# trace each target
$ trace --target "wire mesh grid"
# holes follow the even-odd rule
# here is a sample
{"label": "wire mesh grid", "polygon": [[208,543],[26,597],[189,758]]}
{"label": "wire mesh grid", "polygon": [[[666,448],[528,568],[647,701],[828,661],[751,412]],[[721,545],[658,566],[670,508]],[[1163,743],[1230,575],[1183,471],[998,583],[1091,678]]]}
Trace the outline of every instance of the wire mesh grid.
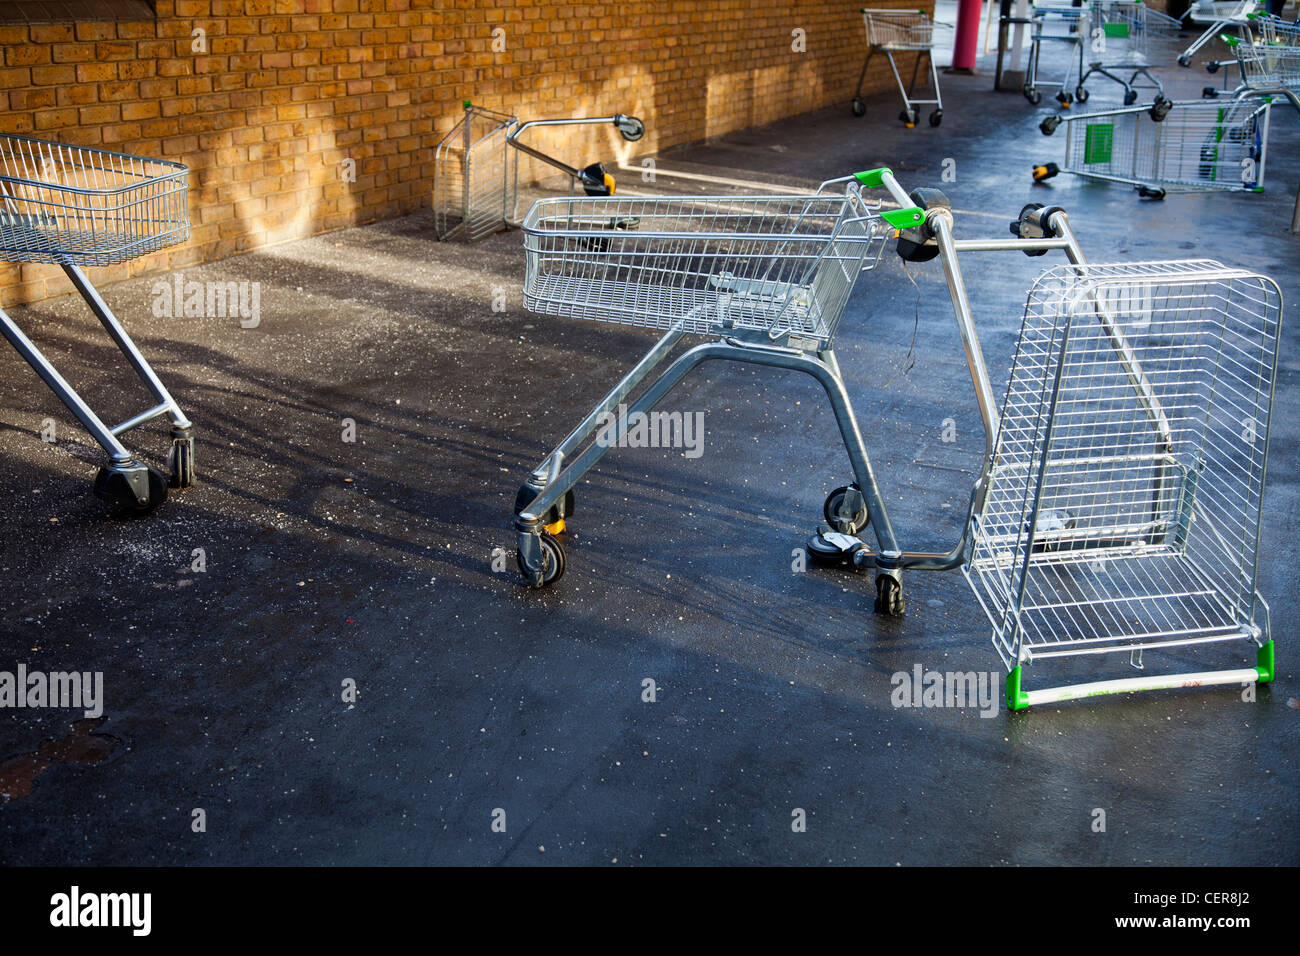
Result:
{"label": "wire mesh grid", "polygon": [[713,334],[730,329],[763,330],[774,336],[787,331],[817,336],[830,343],[858,273],[877,264],[891,229],[875,214],[879,203],[868,203],[852,185],[844,195],[730,197],[558,198],[536,201],[523,223],[526,250],[525,307],[535,312],[665,330],[681,325],[688,333]]}
{"label": "wire mesh grid", "polygon": [[1087,22],[1088,9],[1069,0],[1040,0],[1032,4],[1030,12],[1034,39],[1051,39],[1081,42]]}
{"label": "wire mesh grid", "polygon": [[1090,62],[1114,66],[1145,66],[1157,61],[1171,60],[1181,46],[1179,34],[1181,27],[1180,21],[1151,9],[1139,0],[1094,0],[1089,9],[1089,36]]}
{"label": "wire mesh grid", "polygon": [[1144,185],[1159,184],[1176,191],[1259,189],[1263,184],[1269,115],[1269,104],[1255,100],[1237,100],[1227,103],[1201,100],[1172,103],[1163,121],[1153,121],[1149,107],[1109,110],[1061,118],[1067,130],[1066,163],[1068,170],[1077,174]]}
{"label": "wire mesh grid", "polygon": [[1245,40],[1234,47],[1243,80],[1247,86],[1260,89],[1290,88],[1300,90],[1300,45]]}
{"label": "wire mesh grid", "polygon": [[984,500],[973,518],[974,546],[964,572],[994,627],[993,642],[1008,667],[1036,658],[1180,645],[1254,636],[1256,564],[1281,307],[1278,287],[1265,277],[1206,261],[1061,267],[1043,274],[1029,294]]}
{"label": "wire mesh grid", "polygon": [[178,163],[0,133],[0,261],[110,266],[183,242],[189,235],[187,203],[187,167]]}
{"label": "wire mesh grid", "polygon": [[869,44],[887,50],[930,50],[933,43],[934,22],[924,12],[916,11],[863,9],[863,15]]}
{"label": "wire mesh grid", "polygon": [[438,144],[435,155],[434,198],[435,233],[442,240],[461,238],[476,241],[505,227],[516,220],[518,155],[507,143],[507,136],[517,122],[516,117],[475,106],[467,106],[464,116]]}

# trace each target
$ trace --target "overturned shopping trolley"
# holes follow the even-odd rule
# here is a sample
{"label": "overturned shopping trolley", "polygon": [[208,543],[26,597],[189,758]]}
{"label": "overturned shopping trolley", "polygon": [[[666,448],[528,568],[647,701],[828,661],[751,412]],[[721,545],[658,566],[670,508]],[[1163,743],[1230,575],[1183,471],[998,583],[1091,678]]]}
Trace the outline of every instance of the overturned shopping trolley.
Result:
{"label": "overturned shopping trolley", "polygon": [[581,186],[586,195],[611,195],[615,188],[614,179],[600,162],[577,169],[520,141],[520,136],[530,128],[583,125],[613,125],[627,142],[637,142],[645,133],[644,125],[639,119],[619,113],[611,116],[520,122],[515,116],[476,106],[467,100],[463,103],[465,114],[436,147],[433,203],[437,238],[477,240],[508,227],[518,226],[517,207],[519,152],[554,167],[569,177],[571,192]]}
{"label": "overturned shopping trolley", "polygon": [[[114,427],[108,427],[9,316],[0,309],[0,331],[109,455],[110,463],[98,470],[94,492],[113,508],[133,513],[150,512],[166,498],[168,487],[186,487],[194,481],[194,442],[192,425],[84,273],[84,267],[117,265],[184,241],[189,235],[186,195],[188,169],[182,164],[16,136],[0,134],[0,261],[58,264],[154,398],[155,406]],[[172,443],[168,456],[169,479],[140,462],[121,443],[122,434],[162,415],[170,418]]]}
{"label": "overturned shopping trolley", "polygon": [[[1008,669],[1008,707],[1137,690],[1272,680],[1273,654],[1266,603],[1256,589],[1262,499],[1281,310],[1280,292],[1270,279],[1208,261],[1059,267],[1040,276],[1028,298],[985,495],[972,516],[973,550],[964,572],[994,628],[993,642]],[[1085,655],[1124,655],[1141,670],[1144,653],[1216,642],[1245,642],[1257,649],[1256,667],[1192,673],[1124,677],[1050,689],[1022,690],[1022,668],[1034,662]]]}
{"label": "overturned shopping trolley", "polygon": [[[934,105],[928,120],[932,127],[940,126],[943,115],[942,98],[932,52],[935,22],[922,11],[882,10],[862,9],[868,48],[852,103],[854,116],[863,116],[867,109],[861,97],[869,62],[878,50],[886,55],[904,104],[899,119],[909,128],[915,128],[919,117],[917,106]],[[927,61],[934,99],[919,99],[915,97],[916,82],[922,60]],[[917,53],[909,83],[905,88],[895,58],[895,53]]]}
{"label": "overturned shopping trolley", "polygon": [[1197,52],[1226,30],[1231,30],[1244,24],[1261,6],[1260,0],[1196,0],[1183,15],[1184,20],[1208,24],[1205,29],[1177,58],[1178,65],[1188,67]]}
{"label": "overturned shopping trolley", "polygon": [[1091,179],[1133,185],[1143,197],[1158,199],[1173,191],[1230,190],[1258,191],[1263,189],[1270,105],[1267,99],[1242,99],[1220,105],[1211,101],[1159,102],[1150,107],[1131,107],[1065,117],[1048,117],[1039,126],[1044,135],[1051,135],[1062,125],[1066,126],[1065,164],[1045,163],[1033,168],[1034,181],[1043,181],[1064,172]]}

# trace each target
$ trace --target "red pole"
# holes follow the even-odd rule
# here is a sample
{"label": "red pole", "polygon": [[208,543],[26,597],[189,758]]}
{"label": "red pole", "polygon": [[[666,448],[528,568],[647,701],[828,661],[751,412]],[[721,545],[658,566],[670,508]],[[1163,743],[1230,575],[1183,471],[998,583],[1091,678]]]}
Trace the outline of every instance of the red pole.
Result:
{"label": "red pole", "polygon": [[952,60],[953,71],[973,72],[976,62],[982,0],[959,0],[959,6]]}

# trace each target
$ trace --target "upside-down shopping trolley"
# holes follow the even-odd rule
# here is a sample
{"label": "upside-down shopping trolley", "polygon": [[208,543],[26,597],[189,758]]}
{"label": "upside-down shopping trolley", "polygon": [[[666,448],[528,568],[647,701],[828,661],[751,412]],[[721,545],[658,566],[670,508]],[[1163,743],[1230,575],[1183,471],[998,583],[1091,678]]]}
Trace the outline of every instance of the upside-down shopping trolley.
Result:
{"label": "upside-down shopping trolley", "polygon": [[1259,191],[1263,189],[1270,108],[1268,99],[1240,99],[1222,105],[1204,100],[1177,102],[1162,100],[1150,107],[1129,107],[1064,117],[1047,117],[1039,126],[1044,135],[1051,135],[1062,125],[1066,126],[1065,164],[1042,163],[1033,170],[1034,181],[1043,181],[1065,171],[1086,178],[1132,185],[1144,198],[1161,199],[1170,191],[1229,190]]}
{"label": "upside-down shopping trolley", "polygon": [[516,116],[476,106],[467,100],[463,103],[465,114],[436,147],[434,193],[435,233],[440,240],[463,238],[472,242],[505,228],[517,226],[518,154],[522,152],[561,171],[570,178],[571,192],[580,184],[587,195],[611,195],[616,187],[613,178],[599,161],[582,168],[573,167],[518,140],[529,128],[581,125],[613,125],[625,140],[633,143],[643,137],[646,128],[640,119],[626,115],[519,122]]}
{"label": "upside-down shopping trolley", "polygon": [[[876,571],[875,610],[886,615],[903,614],[903,570],[986,570],[975,562],[991,552],[995,566],[1096,547],[1117,574],[1141,530],[1157,548],[1210,547],[1227,531],[1203,515],[1219,495],[1236,494],[1257,519],[1266,445],[1255,447],[1244,487],[1233,486],[1235,459],[1208,440],[1205,428],[1180,423],[1179,466],[1165,447],[1132,449],[1147,468],[1169,465],[1167,479],[1156,488],[1152,517],[1133,528],[1130,484],[1096,485],[1108,469],[1073,460],[1046,495],[1042,481],[1022,489],[1021,515],[1035,530],[1014,541],[989,536],[1003,498],[988,499],[990,474],[998,474],[1000,494],[1013,498],[1009,444],[1024,427],[1041,424],[1043,412],[1022,412],[1018,391],[1008,398],[1001,421],[958,262],[958,253],[1018,250],[1030,255],[1064,250],[1074,268],[1057,280],[1064,304],[1052,316],[1100,315],[1111,348],[1142,409],[1162,422],[1181,416],[1189,389],[1202,401],[1204,423],[1244,409],[1255,435],[1267,441],[1268,415],[1264,358],[1250,382],[1232,382],[1233,398],[1216,397],[1215,382],[1237,375],[1235,356],[1190,334],[1173,368],[1196,382],[1171,382],[1154,337],[1149,350],[1135,353],[1121,321],[1132,317],[1114,295],[1160,287],[1150,309],[1203,320],[1197,331],[1224,322],[1237,337],[1275,337],[1280,306],[1269,281],[1205,264],[1144,265],[1132,282],[1097,292],[1063,209],[1033,204],[1023,208],[1009,238],[955,240],[950,203],[937,189],[905,193],[887,169],[823,183],[815,195],[557,199],[536,202],[523,223],[526,253],[525,304],[533,312],[657,329],[664,336],[528,476],[514,503],[518,566],[530,586],[550,586],[563,575],[567,561],[559,536],[575,506],[572,489],[611,447],[618,447],[630,421],[648,412],[694,368],[713,359],[805,372],[825,389],[855,480],[831,492],[822,507],[827,523],[808,542],[808,555],[818,562]],[[857,275],[878,265],[886,241],[896,234],[901,257],[918,262],[941,258],[986,435],[985,463],[970,492],[970,516],[954,549],[943,553],[904,551],[898,542],[833,352],[835,335]],[[1118,467],[1124,452],[1105,446],[1120,401],[1114,388],[1075,408],[1056,401],[1046,410],[1064,423],[1058,432]],[[1088,637],[1115,629],[1107,650],[1180,644],[1178,605],[1167,611],[1171,630],[1159,638],[1104,617]],[[1246,635],[1272,651],[1252,596],[1249,627],[1223,624],[1240,606],[1227,607],[1215,622],[1217,639]],[[632,397],[687,333],[714,339],[688,349],[639,394]],[[1005,630],[998,639],[1013,648],[1016,668],[1033,659],[1034,641]],[[902,208],[887,212],[863,195],[863,187],[885,186]],[[1211,570],[1225,573],[1241,555],[1228,544]],[[640,221],[636,232],[609,228],[622,216]],[[1254,568],[1243,561],[1235,581],[1253,584]],[[1045,374],[1046,364],[1024,362],[1021,372]],[[1013,707],[1023,706],[1017,669]],[[870,525],[874,549],[857,536]],[[1035,328],[1026,325],[1027,342],[1037,343]],[[1140,367],[1148,352],[1153,356],[1149,373]],[[623,402],[627,410],[611,422],[611,413]],[[1024,602],[1000,614],[1024,613]],[[998,598],[980,595],[988,609]],[[1057,644],[1074,639],[1062,631]]]}
{"label": "upside-down shopping trolley", "polygon": [[[9,316],[0,309],[0,331],[109,455],[111,463],[100,468],[94,486],[95,493],[113,508],[135,513],[150,512],[166,498],[168,487],[186,487],[194,482],[194,441],[192,425],[82,270],[86,267],[116,265],[184,241],[189,235],[186,194],[188,168],[182,164],[10,135],[0,135],[0,261],[59,264],[158,404],[114,427],[108,427]],[[126,432],[164,414],[172,420],[168,479],[134,458],[119,439]]]}
{"label": "upside-down shopping trolley", "polygon": [[[934,22],[922,11],[882,10],[862,9],[868,49],[852,104],[852,110],[855,117],[865,115],[866,107],[861,97],[863,85],[871,58],[878,50],[886,55],[904,103],[899,119],[909,128],[916,127],[919,115],[917,106],[930,105],[935,106],[929,116],[929,124],[933,127],[939,126],[943,116],[942,100],[937,72],[932,55]],[[923,59],[927,61],[934,99],[918,99],[914,96],[918,72]],[[909,85],[904,87],[895,59],[895,53],[915,52],[916,56]]]}

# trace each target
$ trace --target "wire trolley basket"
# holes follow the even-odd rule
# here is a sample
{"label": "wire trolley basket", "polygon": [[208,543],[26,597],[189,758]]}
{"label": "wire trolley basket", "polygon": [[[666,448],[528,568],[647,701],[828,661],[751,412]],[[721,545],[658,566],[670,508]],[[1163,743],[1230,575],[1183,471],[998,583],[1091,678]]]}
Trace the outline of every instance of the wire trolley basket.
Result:
{"label": "wire trolley basket", "polygon": [[1049,163],[1035,167],[1033,177],[1040,181],[1065,172],[1089,178],[1137,186],[1142,195],[1160,199],[1169,191],[1236,190],[1258,191],[1263,189],[1270,108],[1267,100],[1246,98],[1223,103],[1204,100],[1175,102],[1161,101],[1151,107],[1134,107],[1045,119],[1039,128],[1049,136],[1062,124],[1066,127],[1065,165]]}
{"label": "wire trolley basket", "polygon": [[[194,441],[192,425],[85,274],[82,267],[117,265],[188,239],[187,167],[178,163],[0,133],[0,261],[59,264],[157,403],[151,408],[110,429],[2,308],[0,312],[0,332],[63,402],[111,458],[95,477],[95,493],[114,509],[138,514],[154,510],[167,496],[167,487],[186,487],[194,482]],[[171,418],[172,444],[167,458],[171,475],[165,477],[134,458],[119,439],[124,433],[163,415]]]}
{"label": "wire trolley basket", "polygon": [[1172,59],[1179,41],[1180,21],[1147,7],[1141,0],[1093,0],[1090,10],[1087,69],[1082,75],[1075,95],[1081,103],[1088,99],[1087,82],[1091,76],[1100,75],[1124,87],[1124,105],[1131,105],[1137,101],[1139,89],[1154,89],[1157,99],[1164,98],[1163,84],[1150,68]]}
{"label": "wire trolley basket", "polygon": [[[1240,37],[1223,37],[1232,48],[1240,69],[1242,84],[1241,90],[1288,90],[1300,93],[1300,28],[1263,20],[1263,28],[1258,33],[1244,29]],[[1207,87],[1206,94],[1219,92]]]}
{"label": "wire trolley basket", "polygon": [[74,262],[84,266],[112,266],[184,241],[189,237],[185,165],[92,148],[71,146],[12,135],[0,135],[0,261],[44,263]]}
{"label": "wire trolley basket", "polygon": [[[1243,639],[1262,645],[1268,640],[1267,606],[1255,590],[1261,511],[1281,312],[1280,292],[1271,279],[1209,261],[1065,266],[1044,273],[1029,293],[983,504],[972,516],[973,550],[963,571],[993,626],[993,642],[1008,669],[1053,657],[1124,652],[1140,667],[1142,650]],[[1135,688],[1131,680],[1051,691],[1053,700]],[[1242,679],[1230,671],[1196,676],[1199,684]]]}
{"label": "wire trolley basket", "polygon": [[526,260],[524,302],[529,311],[665,330],[682,327],[687,333],[757,332],[773,339],[791,333],[831,342],[858,272],[875,266],[893,229],[853,185],[844,192],[797,196],[613,198],[555,198],[536,201],[524,221]]}
{"label": "wire trolley basket", "polygon": [[[929,125],[937,127],[942,123],[943,107],[937,72],[932,55],[935,21],[922,11],[862,9],[868,49],[852,104],[854,116],[863,116],[866,111],[862,91],[871,58],[878,51],[883,52],[888,60],[904,104],[900,119],[909,129],[917,125],[919,114],[916,106],[929,105],[934,107],[929,116]],[[916,83],[923,59],[928,63],[929,81],[934,91],[932,100],[916,97]],[[910,81],[905,87],[897,65],[895,53],[916,52]]]}
{"label": "wire trolley basket", "polygon": [[508,146],[507,135],[517,123],[517,117],[465,103],[465,114],[437,146],[435,156],[434,201],[435,233],[442,240],[461,238],[476,241],[503,228],[517,218],[517,152]]}

